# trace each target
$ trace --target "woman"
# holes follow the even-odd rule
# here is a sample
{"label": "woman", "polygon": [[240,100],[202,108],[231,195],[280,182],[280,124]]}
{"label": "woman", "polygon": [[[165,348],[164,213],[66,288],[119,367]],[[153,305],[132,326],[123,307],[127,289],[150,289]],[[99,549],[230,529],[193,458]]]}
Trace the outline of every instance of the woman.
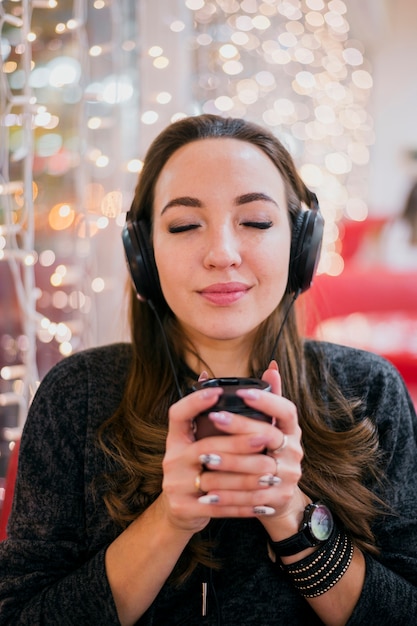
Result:
{"label": "woman", "polygon": [[[344,347],[300,339],[292,303],[310,283],[319,249],[320,223],[313,196],[300,180],[290,156],[276,138],[257,126],[240,120],[203,115],[178,121],[162,132],[148,151],[123,236],[134,285],[131,302],[132,344],[92,349],[63,360],[46,375],[31,406],[21,443],[20,465],[8,540],[1,544],[0,624],[155,624],[257,624],[408,624],[417,611],[417,462],[415,413],[401,378],[389,363],[374,355]],[[230,377],[262,379],[266,390],[256,380],[236,391],[234,401],[265,419],[257,419],[222,409]],[[204,437],[200,429],[200,415],[218,430]],[[224,378],[223,387],[210,384],[213,377]]]}

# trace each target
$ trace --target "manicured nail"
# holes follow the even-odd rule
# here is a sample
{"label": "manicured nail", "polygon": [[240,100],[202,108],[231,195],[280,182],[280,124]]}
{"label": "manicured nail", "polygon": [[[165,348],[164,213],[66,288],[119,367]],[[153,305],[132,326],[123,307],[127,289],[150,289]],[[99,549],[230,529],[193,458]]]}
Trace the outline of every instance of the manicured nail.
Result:
{"label": "manicured nail", "polygon": [[239,397],[251,399],[255,400],[259,398],[260,396],[260,392],[259,390],[250,388],[251,389],[239,389],[236,391],[236,395],[240,396]]}
{"label": "manicured nail", "polygon": [[218,503],[220,499],[218,495],[212,494],[213,495],[205,494],[207,495],[200,496],[198,499],[199,502],[203,504],[209,504]]}
{"label": "manicured nail", "polygon": [[208,413],[208,415],[211,420],[220,424],[224,424],[226,425],[231,423],[232,419],[231,415],[227,413],[221,412],[213,411]]}
{"label": "manicured nail", "polygon": [[255,448],[256,448],[260,446],[267,446],[271,438],[264,435],[256,435],[250,438],[250,445]]}
{"label": "manicured nail", "polygon": [[207,371],[203,370],[200,375],[198,379],[199,382],[204,381],[208,379],[208,375]]}
{"label": "manicured nail", "polygon": [[205,398],[209,398],[213,397],[218,396],[221,391],[219,391],[220,387],[205,387],[201,392],[202,397]]}
{"label": "manicured nail", "polygon": [[274,508],[267,506],[256,506],[253,508],[253,512],[257,515],[272,515],[276,512]]}
{"label": "manicured nail", "polygon": [[202,465],[211,465],[216,466],[220,465],[221,461],[221,457],[217,454],[211,453],[209,454],[202,454],[199,456],[199,460]]}
{"label": "manicured nail", "polygon": [[270,474],[268,474],[260,477],[258,481],[260,485],[271,486],[277,485],[282,482],[281,481],[281,480],[278,476]]}

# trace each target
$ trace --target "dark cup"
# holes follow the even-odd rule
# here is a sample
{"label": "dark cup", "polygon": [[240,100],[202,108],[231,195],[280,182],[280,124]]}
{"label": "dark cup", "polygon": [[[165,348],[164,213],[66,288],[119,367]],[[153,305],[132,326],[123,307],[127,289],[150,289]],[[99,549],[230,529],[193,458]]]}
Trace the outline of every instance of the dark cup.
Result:
{"label": "dark cup", "polygon": [[206,411],[196,416],[194,420],[194,433],[197,440],[208,436],[225,435],[226,433],[218,429],[213,421],[209,419],[208,413],[215,411],[227,411],[270,423],[272,423],[272,417],[247,406],[242,398],[236,396],[236,390],[244,388],[252,388],[270,391],[272,387],[264,381],[254,378],[224,377],[226,378],[214,378],[198,382],[193,385],[193,391],[210,387],[222,387],[223,391],[216,404],[212,406]]}

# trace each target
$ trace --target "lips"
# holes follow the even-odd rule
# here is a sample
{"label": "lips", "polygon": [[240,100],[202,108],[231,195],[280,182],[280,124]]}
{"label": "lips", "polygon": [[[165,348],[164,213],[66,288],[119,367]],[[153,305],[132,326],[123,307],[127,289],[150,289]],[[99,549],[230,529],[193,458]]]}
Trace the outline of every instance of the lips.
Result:
{"label": "lips", "polygon": [[213,284],[203,289],[200,293],[205,299],[214,304],[225,306],[236,302],[246,295],[250,288],[246,284],[238,282],[231,282],[229,283],[223,283]]}

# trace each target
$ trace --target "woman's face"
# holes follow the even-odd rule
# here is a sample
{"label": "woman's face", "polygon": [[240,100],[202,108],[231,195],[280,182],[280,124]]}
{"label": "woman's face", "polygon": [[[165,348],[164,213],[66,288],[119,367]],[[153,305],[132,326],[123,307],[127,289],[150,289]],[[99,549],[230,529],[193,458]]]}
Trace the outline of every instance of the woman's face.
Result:
{"label": "woman's face", "polygon": [[281,175],[270,159],[257,146],[232,138],[211,138],[192,142],[178,149],[169,159],[162,170],[155,186],[153,244],[156,263],[164,297],[186,333],[198,347],[213,341],[224,341],[248,338],[279,304],[287,286],[291,236],[284,184]]}

